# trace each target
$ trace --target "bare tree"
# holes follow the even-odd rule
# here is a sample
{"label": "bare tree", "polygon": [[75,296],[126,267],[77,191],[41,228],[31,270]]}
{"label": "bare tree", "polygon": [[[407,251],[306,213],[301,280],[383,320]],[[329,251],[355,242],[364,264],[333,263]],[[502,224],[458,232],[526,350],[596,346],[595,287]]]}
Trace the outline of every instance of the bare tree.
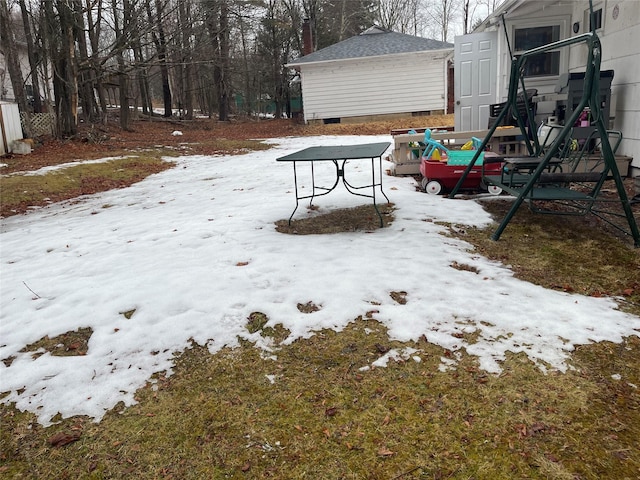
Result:
{"label": "bare tree", "polygon": [[117,69],[120,110],[120,125],[123,130],[130,130],[130,124],[129,87],[128,68],[125,59],[124,52],[127,47],[127,27],[131,17],[131,4],[129,0],[123,0],[121,9],[119,0],[112,0],[113,28],[115,36],[115,44],[114,53],[117,63]]}
{"label": "bare tree", "polygon": [[98,122],[101,117],[101,113],[97,104],[94,92],[95,84],[95,71],[90,60],[86,29],[85,27],[82,0],[73,0],[74,8],[74,13],[75,35],[77,46],[78,78],[79,78],[79,96],[82,106],[83,113],[86,120],[92,123]]}
{"label": "bare tree", "polygon": [[19,0],[19,3],[22,17],[28,56],[31,73],[31,82],[33,93],[33,111],[39,113],[43,111],[42,100],[42,94],[40,88],[40,81],[38,73],[36,54],[33,35],[31,29],[31,21],[25,0]]}
{"label": "bare tree", "polygon": [[230,80],[230,42],[229,9],[228,0],[212,0],[202,4],[205,11],[205,19],[210,40],[213,51],[213,82],[217,97],[218,119],[221,121],[229,121],[231,89]]}
{"label": "bare tree", "polygon": [[153,41],[156,47],[158,61],[161,75],[162,85],[162,92],[164,108],[164,117],[172,117],[172,96],[169,79],[169,72],[167,60],[167,44],[164,27],[163,20],[166,14],[166,3],[162,0],[155,0],[155,16],[149,0],[146,0],[146,6],[149,24],[154,26],[151,30]]}
{"label": "bare tree", "polygon": [[460,6],[460,0],[431,0],[426,11],[431,27],[431,31],[436,37],[439,31],[441,41],[449,41],[452,25],[456,20]]}
{"label": "bare tree", "polygon": [[85,0],[85,6],[84,11],[86,18],[87,33],[91,50],[91,54],[88,59],[89,67],[92,71],[92,75],[95,82],[95,89],[98,99],[101,115],[101,122],[107,121],[107,104],[104,87],[104,76],[107,74],[103,71],[100,56],[100,41],[103,24],[103,14],[104,8],[102,0]]}
{"label": "bare tree", "polygon": [[24,87],[24,81],[21,69],[19,63],[13,27],[10,17],[10,12],[6,0],[0,0],[0,43],[5,53],[5,57],[15,98],[19,108],[23,113],[24,122],[23,129],[27,137],[32,136],[28,104]]}
{"label": "bare tree", "polygon": [[187,0],[178,0],[178,22],[180,34],[178,38],[179,44],[179,54],[181,95],[185,118],[190,120],[194,117],[193,94],[193,48],[191,44],[193,33],[191,11],[191,3]]}
{"label": "bare tree", "polygon": [[[132,36],[130,44],[134,58],[134,69],[140,97],[143,114],[149,116],[153,115],[153,105],[151,95],[149,80],[149,66],[145,59],[143,47],[143,39],[145,35],[146,28],[143,28],[144,22],[140,21],[141,16],[138,14],[134,14],[131,19],[132,23],[132,31],[138,33]],[[136,98],[136,106],[137,104],[137,96]]]}
{"label": "bare tree", "polygon": [[274,114],[278,118],[282,117],[288,83],[284,66],[286,62],[292,41],[290,24],[291,12],[287,10],[287,6],[282,0],[268,0],[265,5],[266,9],[258,35],[258,52],[268,66],[264,69],[269,72],[267,88],[275,108]]}
{"label": "bare tree", "polygon": [[403,33],[410,33],[417,34],[416,21],[415,21],[418,4],[418,0],[379,0],[376,13],[379,26],[386,29],[396,31]]}
{"label": "bare tree", "polygon": [[[284,65],[303,53],[302,30],[303,19],[309,19],[315,51],[362,32],[374,24],[386,29],[447,40],[451,36],[456,20],[461,19],[465,33],[477,19],[476,12],[494,7],[498,0],[12,0],[20,4],[28,39],[34,37],[30,65],[35,101],[39,100],[38,85],[47,85],[45,66],[52,65],[55,105],[61,135],[73,135],[77,128],[77,108],[80,101],[86,117],[90,122],[105,121],[107,112],[107,94],[118,89],[119,95],[121,128],[129,128],[132,103],[145,114],[152,115],[154,99],[163,102],[165,118],[171,116],[176,104],[186,119],[194,118],[196,105],[209,114],[217,110],[219,120],[229,120],[235,97],[247,113],[255,111],[255,98],[261,101],[265,93],[275,102],[275,115],[283,115],[290,104],[290,73]],[[37,18],[42,20],[41,35],[29,35],[28,26],[38,27]],[[11,36],[2,27],[3,47]],[[10,0],[0,0],[7,11]],[[20,83],[18,68],[11,67]],[[44,61],[37,56],[43,53],[48,57]],[[40,79],[36,71],[42,69]]]}
{"label": "bare tree", "polygon": [[473,30],[475,26],[494,11],[496,7],[502,0],[463,0],[463,33],[466,34]]}
{"label": "bare tree", "polygon": [[64,136],[72,136],[77,133],[78,121],[78,104],[77,67],[74,37],[74,20],[75,16],[72,3],[63,0],[45,1],[41,3],[44,13],[46,44],[48,48],[48,55],[53,71],[53,82],[55,106],[57,129],[58,134]]}

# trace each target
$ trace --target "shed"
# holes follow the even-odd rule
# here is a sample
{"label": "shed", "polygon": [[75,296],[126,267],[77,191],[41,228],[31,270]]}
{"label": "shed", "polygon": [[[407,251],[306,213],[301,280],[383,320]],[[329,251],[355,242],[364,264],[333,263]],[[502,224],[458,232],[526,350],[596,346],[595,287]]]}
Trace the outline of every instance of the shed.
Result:
{"label": "shed", "polygon": [[353,122],[365,120],[369,118],[390,117],[410,114],[417,115],[447,112],[447,88],[448,62],[453,53],[453,44],[390,31],[374,26],[360,34],[325,48],[301,57],[286,66],[299,70],[302,91],[302,103],[305,123],[319,121],[326,123]]}
{"label": "shed", "polygon": [[0,102],[0,155],[4,155],[13,152],[13,141],[23,139],[23,136],[18,105],[14,103],[4,102]]}

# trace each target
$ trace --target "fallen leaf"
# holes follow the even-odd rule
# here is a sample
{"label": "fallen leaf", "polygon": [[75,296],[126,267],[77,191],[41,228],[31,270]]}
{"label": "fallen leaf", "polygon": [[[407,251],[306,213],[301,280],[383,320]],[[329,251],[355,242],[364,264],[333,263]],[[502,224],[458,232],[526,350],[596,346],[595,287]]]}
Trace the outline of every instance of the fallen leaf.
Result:
{"label": "fallen leaf", "polygon": [[378,451],[378,455],[383,456],[392,456],[396,453],[390,450],[386,447],[381,447]]}
{"label": "fallen leaf", "polygon": [[235,265],[238,266],[246,266],[250,263],[248,262],[239,262]]}
{"label": "fallen leaf", "polygon": [[531,425],[530,429],[533,434],[537,433],[542,432],[546,429],[546,425],[544,423],[540,422],[536,422]]}
{"label": "fallen leaf", "polygon": [[325,410],[325,415],[331,417],[335,416],[337,414],[338,410],[338,408],[336,407],[330,407]]}
{"label": "fallen leaf", "polygon": [[246,472],[250,470],[250,468],[251,468],[249,463],[244,464],[241,468],[242,472]]}
{"label": "fallen leaf", "polygon": [[516,432],[517,432],[520,438],[526,437],[527,435],[527,426],[524,424],[516,424],[515,427]]}
{"label": "fallen leaf", "polygon": [[71,434],[61,432],[52,436],[48,439],[48,443],[53,447],[61,447],[79,440],[80,436],[80,433],[75,432]]}
{"label": "fallen leaf", "polygon": [[551,453],[546,453],[545,456],[549,461],[556,463],[560,462],[559,461],[558,457]]}

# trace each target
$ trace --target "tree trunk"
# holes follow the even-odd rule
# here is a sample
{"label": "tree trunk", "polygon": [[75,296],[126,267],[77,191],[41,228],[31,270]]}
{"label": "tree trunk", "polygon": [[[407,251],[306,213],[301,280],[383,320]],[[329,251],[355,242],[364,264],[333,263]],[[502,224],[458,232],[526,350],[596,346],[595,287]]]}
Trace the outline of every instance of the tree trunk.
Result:
{"label": "tree trunk", "polygon": [[209,3],[207,7],[207,26],[213,50],[213,81],[218,103],[218,117],[220,121],[228,121],[229,117],[229,88],[228,84],[229,62],[229,37],[228,14],[228,6],[225,0]]}
{"label": "tree trunk", "polygon": [[[103,73],[99,61],[97,57],[99,49],[99,42],[102,19],[102,1],[95,2],[92,0],[86,0],[86,9],[88,32],[89,40],[91,45],[92,53],[90,61],[95,77],[95,84],[101,115],[102,122],[106,122],[107,118],[108,110],[103,80]],[[93,10],[93,4],[97,4],[97,10]],[[93,14],[95,11],[95,21]]]}
{"label": "tree trunk", "polygon": [[164,14],[164,8],[161,0],[155,0],[156,12],[156,18],[154,19],[149,0],[147,0],[146,5],[149,21],[151,25],[155,25],[155,28],[152,32],[152,36],[157,52],[160,71],[161,75],[164,109],[164,117],[172,117],[172,97],[169,79],[169,74],[167,62],[167,48],[164,30],[162,21]]}
{"label": "tree trunk", "polygon": [[182,88],[182,95],[184,102],[185,118],[191,121],[194,117],[193,94],[193,59],[191,42],[192,34],[192,25],[188,0],[179,0],[178,4],[181,35],[181,43],[182,75],[181,75],[183,87]]}
{"label": "tree trunk", "polygon": [[243,110],[248,116],[252,110],[252,103],[251,99],[253,99],[255,95],[251,86],[251,76],[250,78],[251,71],[248,53],[249,49],[247,40],[246,27],[245,21],[241,17],[240,22],[240,35],[242,47],[242,58],[243,72],[242,76],[243,80]]}
{"label": "tree trunk", "polygon": [[222,0],[220,7],[220,28],[219,35],[220,37],[219,48],[220,67],[217,81],[219,97],[219,120],[224,121],[229,121],[229,108],[230,104],[229,91],[229,62],[230,46],[229,42],[228,5],[226,0]]}
{"label": "tree trunk", "polygon": [[125,69],[125,64],[123,56],[121,52],[117,54],[119,89],[120,115],[120,125],[122,129],[126,131],[130,130],[130,109],[128,91],[128,78]]}
{"label": "tree trunk", "polygon": [[[59,15],[55,16],[52,0],[43,2],[46,19],[48,43],[53,70],[53,79],[57,134],[63,137],[74,136],[77,132],[77,106],[78,102],[77,83],[77,71],[75,65],[75,54],[73,32],[73,13],[65,0],[57,0],[56,7]],[[58,24],[53,23],[58,19]]]}
{"label": "tree trunk", "polygon": [[94,81],[95,73],[91,67],[91,63],[89,59],[88,48],[85,35],[85,30],[84,17],[82,13],[82,5],[81,0],[73,0],[75,17],[74,21],[75,25],[75,36],[78,47],[78,76],[80,81],[79,90],[79,95],[85,120],[91,123],[96,123],[100,117],[94,94]]}
{"label": "tree trunk", "polygon": [[43,110],[42,105],[42,97],[40,89],[40,83],[38,73],[33,36],[31,32],[31,24],[26,6],[25,0],[21,0],[19,1],[27,45],[27,49],[32,81],[33,97],[33,111],[40,114]]}
{"label": "tree trunk", "polygon": [[13,30],[10,21],[9,12],[6,0],[0,0],[0,45],[3,49],[5,54],[5,59],[10,77],[13,90],[19,109],[23,114],[23,128],[25,136],[29,138],[32,134],[31,124],[27,100],[24,88],[23,78],[19,63],[16,44],[13,40]]}
{"label": "tree trunk", "polygon": [[143,114],[145,115],[152,116],[153,110],[152,101],[150,97],[150,91],[148,79],[148,71],[144,59],[140,42],[138,38],[133,41],[133,45],[132,47],[136,64],[136,76],[140,92]]}
{"label": "tree trunk", "polygon": [[129,0],[124,0],[123,5],[123,9],[122,26],[120,26],[120,19],[118,13],[118,0],[112,0],[114,27],[116,38],[116,48],[115,52],[118,68],[120,114],[120,125],[123,130],[130,130],[130,111],[128,89],[128,80],[123,52],[127,43],[127,37],[126,33],[129,23],[131,12],[131,6]]}
{"label": "tree trunk", "polygon": [[139,15],[135,13],[131,16],[132,26],[132,31],[137,33],[131,38],[131,47],[134,55],[136,78],[140,95],[143,115],[153,116],[153,108],[148,77],[148,71],[143,52],[141,37],[142,26],[138,21]]}

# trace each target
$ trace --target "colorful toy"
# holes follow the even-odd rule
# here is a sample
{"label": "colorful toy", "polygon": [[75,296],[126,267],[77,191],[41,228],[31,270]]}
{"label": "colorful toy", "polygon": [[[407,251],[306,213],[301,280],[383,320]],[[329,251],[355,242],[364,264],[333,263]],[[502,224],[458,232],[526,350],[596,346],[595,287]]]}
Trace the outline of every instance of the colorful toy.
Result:
{"label": "colorful toy", "polygon": [[[481,143],[480,139],[474,137],[465,144],[466,149],[460,150],[451,150],[431,138],[431,131],[427,128],[424,140],[425,148],[421,160],[420,171],[423,177],[421,184],[425,192],[432,194],[441,194],[444,189],[449,190],[453,189],[469,164],[476,154]],[[499,174],[502,166],[501,162],[489,162],[484,166],[485,151],[480,153],[472,169],[465,178],[462,188],[477,190],[482,188],[494,195],[502,194],[502,189],[493,186],[485,187],[481,185],[482,171]]]}

